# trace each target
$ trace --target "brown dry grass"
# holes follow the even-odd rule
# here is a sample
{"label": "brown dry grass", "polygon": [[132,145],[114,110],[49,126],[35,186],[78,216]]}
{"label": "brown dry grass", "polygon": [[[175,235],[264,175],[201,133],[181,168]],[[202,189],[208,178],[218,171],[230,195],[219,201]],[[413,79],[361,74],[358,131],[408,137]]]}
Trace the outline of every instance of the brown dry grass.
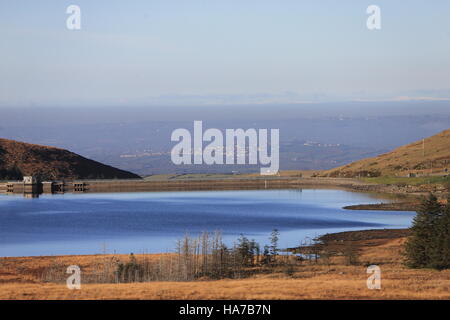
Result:
{"label": "brown dry grass", "polygon": [[[81,256],[6,258],[0,259],[0,299],[450,299],[450,271],[418,270],[408,269],[401,264],[401,250],[404,238],[394,239],[374,239],[357,241],[360,265],[354,266],[345,266],[343,257],[333,257],[329,263],[305,264],[296,267],[295,272],[288,276],[282,269],[278,273],[259,275],[242,280],[228,280],[185,282],[163,282],[116,284],[82,284],[81,290],[68,290],[64,284],[43,283],[39,278],[39,272],[57,261],[63,265],[76,264],[82,268],[82,273],[87,272],[97,263],[101,263],[112,256]],[[366,284],[367,276],[365,265],[376,264],[380,266],[382,271],[382,290],[368,290]],[[126,260],[126,255],[118,257]],[[152,255],[156,260],[159,255]]]}
{"label": "brown dry grass", "polygon": [[383,175],[391,175],[400,174],[405,175],[409,172],[413,172],[421,174],[442,173],[444,168],[449,168],[450,160],[450,128],[431,137],[424,139],[425,143],[421,140],[398,148],[390,152],[371,158],[364,159],[353,163],[326,171],[323,174],[346,176],[346,173],[353,174],[362,171],[379,171]]}

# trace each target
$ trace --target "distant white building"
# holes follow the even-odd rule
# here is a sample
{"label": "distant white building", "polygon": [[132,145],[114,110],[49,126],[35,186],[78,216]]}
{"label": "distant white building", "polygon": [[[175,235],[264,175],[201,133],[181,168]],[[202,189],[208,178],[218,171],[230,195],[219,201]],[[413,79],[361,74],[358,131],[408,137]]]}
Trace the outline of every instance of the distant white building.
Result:
{"label": "distant white building", "polygon": [[32,176],[24,176],[23,179],[23,183],[26,184],[37,184],[37,180],[36,177]]}

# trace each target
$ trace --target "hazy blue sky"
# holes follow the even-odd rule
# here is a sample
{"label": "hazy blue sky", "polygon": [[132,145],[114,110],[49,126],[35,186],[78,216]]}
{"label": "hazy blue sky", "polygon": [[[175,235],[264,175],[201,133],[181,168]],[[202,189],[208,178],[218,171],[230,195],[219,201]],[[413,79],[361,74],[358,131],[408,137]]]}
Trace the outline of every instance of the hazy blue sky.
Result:
{"label": "hazy blue sky", "polygon": [[[139,1],[87,0],[55,1],[1,0],[0,8],[0,106],[89,106],[167,104],[201,104],[363,100],[381,100],[419,98],[450,98],[450,0],[371,0],[307,0],[155,0]],[[382,12],[382,31],[369,31],[366,27],[366,7],[372,4],[380,5]],[[82,14],[82,31],[66,30],[66,7],[71,4],[80,5]]]}

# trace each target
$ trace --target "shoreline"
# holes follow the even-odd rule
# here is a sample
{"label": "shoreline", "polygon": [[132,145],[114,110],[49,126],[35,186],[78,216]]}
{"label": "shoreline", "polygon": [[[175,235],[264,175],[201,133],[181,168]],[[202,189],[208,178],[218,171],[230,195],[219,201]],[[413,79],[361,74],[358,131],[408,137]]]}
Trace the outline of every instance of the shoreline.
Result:
{"label": "shoreline", "polygon": [[[264,272],[242,278],[231,278],[214,279],[202,277],[191,281],[157,281],[118,283],[102,282],[97,273],[114,259],[119,259],[125,263],[130,261],[129,255],[93,255],[5,258],[0,258],[0,300],[54,300],[105,299],[183,300],[187,299],[200,300],[260,300],[283,299],[295,300],[310,299],[365,299],[450,299],[448,288],[450,284],[450,270],[438,271],[423,269],[410,269],[404,266],[401,252],[406,238],[405,229],[388,229],[342,232],[323,236],[330,256],[317,259],[297,261],[295,265],[278,266],[268,273]],[[371,265],[379,265],[383,276],[382,290],[367,290],[367,267]],[[69,290],[66,285],[67,275],[65,271],[68,265],[78,265],[82,270],[81,290]],[[350,264],[346,252],[349,247],[357,256],[357,260]],[[161,255],[150,254],[145,257],[158,263]],[[137,255],[137,259],[145,258]]]}
{"label": "shoreline", "polygon": [[[408,200],[380,204],[360,205],[349,206],[344,209],[357,210],[384,210],[403,211],[416,205],[418,198],[432,192],[443,195],[444,191],[433,186],[413,186],[409,185],[401,186],[392,184],[388,185],[368,182],[359,179],[351,178],[307,177],[286,176],[282,175],[273,177],[253,176],[247,176],[223,178],[200,178],[153,180],[84,180],[68,182],[64,182],[61,192],[48,192],[44,191],[36,194],[69,193],[74,193],[78,194],[89,193],[122,192],[149,192],[204,191],[251,190],[303,189],[334,189],[358,192],[388,195],[396,200]],[[0,193],[7,194],[25,194],[22,189],[9,192],[0,184]],[[80,192],[73,188],[80,185],[84,186]]]}
{"label": "shoreline", "polygon": [[[317,238],[318,242],[327,242],[331,241],[340,242],[345,241],[383,239],[391,239],[407,237],[410,233],[409,228],[399,229],[388,229],[367,229],[348,231],[343,231],[323,234]],[[80,257],[114,256],[128,257],[131,253],[94,253],[92,254],[73,254],[51,255],[16,256],[0,256],[0,267],[1,265],[1,261],[5,259],[53,259],[57,258]],[[158,252],[154,253],[136,253],[135,256],[155,256],[170,255],[174,252]],[[302,248],[309,248],[309,246],[280,249],[280,252],[290,252],[295,249]]]}
{"label": "shoreline", "polygon": [[398,211],[411,212],[415,212],[420,204],[420,202],[393,202],[391,203],[366,204],[362,204],[345,206],[342,208],[346,210],[369,211]]}

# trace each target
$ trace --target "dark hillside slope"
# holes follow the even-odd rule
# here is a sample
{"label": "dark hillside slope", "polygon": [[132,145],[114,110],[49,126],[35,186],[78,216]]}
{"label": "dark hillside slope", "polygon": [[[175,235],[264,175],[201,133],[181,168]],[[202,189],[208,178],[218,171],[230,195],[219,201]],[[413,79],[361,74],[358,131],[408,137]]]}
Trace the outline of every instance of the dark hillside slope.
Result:
{"label": "dark hillside slope", "polygon": [[25,143],[12,140],[0,139],[0,180],[16,180],[28,175],[34,175],[39,177],[43,180],[72,179],[139,179],[139,176],[130,172],[118,169],[83,157],[70,151],[58,148]]}

